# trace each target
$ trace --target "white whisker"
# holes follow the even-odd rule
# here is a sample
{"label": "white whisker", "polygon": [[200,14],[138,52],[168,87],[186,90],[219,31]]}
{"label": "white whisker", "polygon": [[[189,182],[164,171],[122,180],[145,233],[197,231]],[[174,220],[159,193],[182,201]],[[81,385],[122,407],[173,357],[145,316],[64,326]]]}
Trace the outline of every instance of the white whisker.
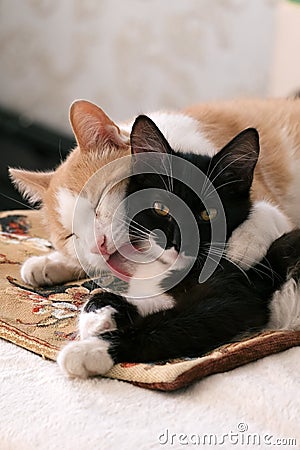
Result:
{"label": "white whisker", "polygon": [[26,209],[30,209],[36,211],[36,209],[18,200],[17,200],[14,198],[0,192],[0,195],[17,203],[21,205],[26,207]]}
{"label": "white whisker", "polygon": [[214,187],[212,184],[212,188],[211,192],[206,191],[205,197],[206,201],[214,192],[216,192],[220,189],[226,186],[231,184],[240,182],[242,180],[234,180],[224,183],[217,187]]}
{"label": "white whisker", "polygon": [[226,256],[223,252],[222,255],[212,247],[210,247],[210,248],[206,250],[208,257],[211,253],[220,258],[222,258],[233,264],[238,270],[240,270],[247,280],[249,280],[248,281],[250,285],[250,280],[248,276],[244,270],[236,263],[228,258]]}
{"label": "white whisker", "polygon": [[[218,171],[217,175],[211,180],[210,181],[212,185],[218,177],[229,167],[233,164],[240,160],[250,159],[245,155],[241,155],[241,156],[232,160],[219,172]],[[204,195],[206,195],[206,192],[204,192]],[[219,163],[221,160],[218,162]]]}

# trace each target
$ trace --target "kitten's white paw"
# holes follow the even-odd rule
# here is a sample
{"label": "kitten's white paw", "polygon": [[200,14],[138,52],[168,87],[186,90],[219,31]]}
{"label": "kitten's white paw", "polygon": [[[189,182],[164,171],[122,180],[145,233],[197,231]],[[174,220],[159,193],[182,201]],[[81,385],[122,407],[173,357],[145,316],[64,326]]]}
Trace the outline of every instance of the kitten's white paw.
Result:
{"label": "kitten's white paw", "polygon": [[33,256],[26,260],[22,266],[21,271],[21,276],[24,282],[33,286],[42,286],[58,284],[75,279],[78,272],[74,268],[67,267],[65,263],[58,258],[58,253],[54,252],[49,254],[40,256]]}
{"label": "kitten's white paw", "polygon": [[89,339],[83,340],[70,343],[63,348],[58,355],[57,361],[64,374],[72,378],[86,378],[90,376],[103,375],[105,374],[113,367],[114,363],[108,352],[109,343],[97,338],[91,338]]}
{"label": "kitten's white paw", "polygon": [[104,332],[116,330],[117,326],[115,321],[113,318],[113,314],[117,311],[109,305],[92,312],[81,312],[79,319],[79,325],[80,335],[81,339],[86,339],[90,337],[97,336]]}
{"label": "kitten's white paw", "polygon": [[251,211],[249,218],[234,231],[228,242],[227,257],[242,267],[246,269],[258,262],[265,256],[271,244],[283,234],[292,230],[292,226],[288,218],[276,207],[264,201],[260,201],[255,203]]}

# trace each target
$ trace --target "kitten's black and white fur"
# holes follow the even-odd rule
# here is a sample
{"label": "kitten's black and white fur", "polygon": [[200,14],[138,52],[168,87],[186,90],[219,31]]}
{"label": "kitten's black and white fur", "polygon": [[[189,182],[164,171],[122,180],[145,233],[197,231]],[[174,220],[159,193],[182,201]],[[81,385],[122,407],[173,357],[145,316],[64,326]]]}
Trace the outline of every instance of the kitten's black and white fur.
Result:
{"label": "kitten's black and white fur", "polygon": [[[117,362],[142,362],[162,360],[171,358],[200,356],[215,348],[238,338],[246,333],[262,330],[272,319],[272,297],[275,292],[279,303],[278,289],[287,289],[287,284],[293,286],[296,296],[299,278],[300,244],[300,231],[293,231],[275,241],[262,261],[244,271],[219,252],[220,242],[212,241],[212,220],[218,220],[218,211],[213,203],[207,208],[208,199],[201,199],[185,184],[172,177],[172,166],[168,174],[147,173],[147,165],[133,159],[133,164],[141,164],[139,175],[132,174],[128,187],[127,211],[131,218],[130,210],[137,205],[132,204],[133,194],[145,189],[149,192],[149,204],[154,205],[135,215],[133,225],[135,233],[140,229],[140,242],[152,240],[153,245],[159,247],[163,244],[151,234],[155,230],[161,230],[165,235],[164,251],[159,259],[162,265],[179,255],[183,256],[180,265],[166,272],[158,281],[161,294],[136,299],[133,279],[127,298],[106,292],[95,293],[86,304],[80,317],[80,341],[70,343],[59,354],[58,361],[64,372],[73,377],[84,377],[104,374]],[[178,157],[190,162],[204,173],[221,199],[226,218],[226,241],[247,218],[251,211],[250,191],[253,175],[259,152],[258,133],[253,129],[246,129],[213,157],[175,152]],[[182,243],[180,231],[172,213],[172,198],[169,194],[170,176],[172,180],[172,193],[183,201],[195,217],[200,237],[200,244],[196,252],[196,258],[188,275],[184,276],[181,282],[165,292],[164,288],[172,278],[177,277],[182,269],[181,265],[194,252],[192,235],[190,241]],[[133,155],[146,152],[154,152],[153,166],[160,163],[160,155],[173,155],[173,151],[162,134],[153,122],[145,116],[140,116],[134,124],[131,135],[131,146]],[[213,249],[210,258],[221,257],[216,269],[205,282],[199,284],[198,279],[209,247]],[[184,212],[177,209],[175,214],[184,221]],[[147,265],[141,265],[141,272],[147,275]],[[276,317],[276,326],[280,327],[280,318]],[[157,204],[161,209],[165,214],[158,213]],[[194,177],[191,172],[184,178]],[[210,221],[210,211],[214,212]],[[160,189],[158,198],[156,189]],[[296,305],[297,315],[300,309]]]}

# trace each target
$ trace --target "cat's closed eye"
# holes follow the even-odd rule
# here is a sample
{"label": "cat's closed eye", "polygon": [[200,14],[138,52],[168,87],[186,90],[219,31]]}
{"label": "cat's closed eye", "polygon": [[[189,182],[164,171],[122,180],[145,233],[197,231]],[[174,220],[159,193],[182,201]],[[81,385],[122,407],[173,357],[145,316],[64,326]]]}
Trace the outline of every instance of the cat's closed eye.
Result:
{"label": "cat's closed eye", "polygon": [[200,212],[200,216],[203,221],[208,222],[214,219],[217,215],[217,213],[218,213],[216,208],[208,208]]}
{"label": "cat's closed eye", "polygon": [[158,201],[156,201],[155,203],[154,201],[153,208],[154,210],[159,216],[166,217],[169,215],[169,208],[165,205],[162,203]]}

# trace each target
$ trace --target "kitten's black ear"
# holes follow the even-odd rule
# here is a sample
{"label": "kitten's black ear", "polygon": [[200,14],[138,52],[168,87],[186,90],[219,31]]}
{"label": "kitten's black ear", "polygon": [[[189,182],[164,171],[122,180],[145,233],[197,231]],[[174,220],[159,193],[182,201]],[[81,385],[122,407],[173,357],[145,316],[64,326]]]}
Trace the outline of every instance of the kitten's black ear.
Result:
{"label": "kitten's black ear", "polygon": [[165,138],[162,133],[153,121],[148,117],[144,115],[139,115],[136,119],[133,125],[130,137],[131,146],[131,150],[132,154],[138,154],[148,152],[167,153],[171,153],[172,151],[170,146]]}
{"label": "kitten's black ear", "polygon": [[259,136],[258,131],[254,128],[247,128],[235,137],[220,151],[213,157],[211,167],[211,178],[215,180],[213,184],[217,187],[223,185],[227,191],[241,193],[248,193],[252,184],[254,170],[258,159],[260,147],[259,142]]}

